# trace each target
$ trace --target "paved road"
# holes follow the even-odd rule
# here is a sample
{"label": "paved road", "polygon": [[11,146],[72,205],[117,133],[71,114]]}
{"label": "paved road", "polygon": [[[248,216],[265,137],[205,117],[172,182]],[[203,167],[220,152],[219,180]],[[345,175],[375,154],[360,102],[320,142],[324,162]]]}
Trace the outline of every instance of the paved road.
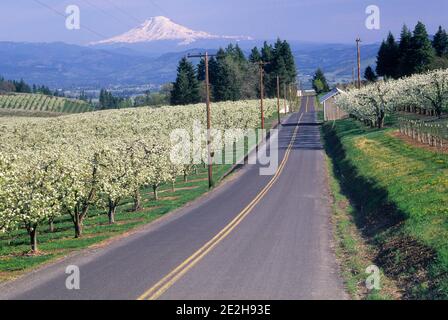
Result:
{"label": "paved road", "polygon": [[[276,176],[260,176],[258,165],[247,165],[226,183],[195,203],[155,223],[124,239],[112,243],[108,247],[88,250],[30,274],[16,281],[0,286],[0,299],[243,299],[342,299],[346,297],[332,248],[330,210],[325,173],[324,157],[314,110],[314,99],[303,98],[301,111],[286,119],[279,132],[279,152],[281,163]],[[81,290],[67,290],[65,286],[66,277],[65,270],[68,265],[76,265],[80,267]]]}

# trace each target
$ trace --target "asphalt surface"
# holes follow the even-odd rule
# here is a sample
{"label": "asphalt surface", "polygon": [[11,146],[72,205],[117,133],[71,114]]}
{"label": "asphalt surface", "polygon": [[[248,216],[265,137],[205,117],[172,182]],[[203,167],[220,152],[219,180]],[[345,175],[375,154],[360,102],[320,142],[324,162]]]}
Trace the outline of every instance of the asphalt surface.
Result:
{"label": "asphalt surface", "polygon": [[[146,292],[143,298],[178,299],[347,299],[332,248],[332,228],[330,220],[331,213],[325,169],[324,155],[314,110],[314,97],[309,99],[308,113],[305,106],[307,99],[303,98],[301,111],[285,120],[279,132],[279,151],[280,161],[288,154],[283,169],[274,182],[272,176],[259,175],[259,165],[246,165],[224,184],[194,203],[142,229],[126,238],[111,243],[107,247],[87,250],[29,274],[15,281],[0,285],[0,299],[136,299]],[[178,269],[182,272],[170,273],[195,254],[224,229],[257,197],[257,202],[228,234],[217,242],[199,260]],[[65,272],[68,265],[77,265],[80,270],[80,290],[67,290],[65,283],[68,276]],[[173,275],[158,287],[153,287],[168,275]],[[269,185],[269,190],[260,197]]]}

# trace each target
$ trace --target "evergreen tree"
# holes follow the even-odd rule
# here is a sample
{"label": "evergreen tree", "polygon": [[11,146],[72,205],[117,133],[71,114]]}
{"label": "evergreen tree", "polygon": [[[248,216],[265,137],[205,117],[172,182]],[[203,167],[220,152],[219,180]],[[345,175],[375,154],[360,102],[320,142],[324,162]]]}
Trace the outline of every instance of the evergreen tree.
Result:
{"label": "evergreen tree", "polygon": [[251,53],[249,57],[249,61],[252,63],[256,63],[260,61],[261,61],[261,55],[257,47],[254,47],[251,52]]}
{"label": "evergreen tree", "polygon": [[430,40],[425,26],[422,22],[418,22],[414,30],[413,35],[411,41],[411,57],[410,57],[412,68],[413,73],[419,73],[429,70],[430,66],[434,59],[435,53],[434,49]]}
{"label": "evergreen tree", "polygon": [[238,46],[229,45],[224,51],[221,47],[217,52],[216,59],[212,60],[209,67],[210,71],[210,79],[212,87],[212,94],[214,98],[214,101],[238,100],[244,97],[249,98],[255,96],[255,89],[248,90],[247,83],[248,72],[249,68],[248,63],[244,54]]}
{"label": "evergreen tree", "polygon": [[324,89],[324,85],[321,79],[317,79],[313,81],[313,89],[317,92],[315,93],[319,94],[327,91]]}
{"label": "evergreen tree", "polygon": [[271,96],[273,91],[272,88],[272,84],[274,81],[273,77],[277,76],[272,74],[273,68],[274,50],[271,44],[270,46],[265,40],[263,47],[261,49],[261,61],[267,63],[264,67],[264,89],[265,95],[270,96]]}
{"label": "evergreen tree", "polygon": [[373,69],[371,66],[368,66],[365,71],[364,76],[367,81],[372,82],[376,82],[378,78]]}
{"label": "evergreen tree", "polygon": [[386,77],[396,78],[398,77],[399,59],[399,48],[392,33],[390,31],[387,40],[382,42],[377,58],[377,66],[376,70],[378,75]]}
{"label": "evergreen tree", "polygon": [[440,25],[438,31],[435,35],[432,43],[437,55],[437,56],[441,57],[447,54],[448,52],[448,36],[445,30],[444,30]]}
{"label": "evergreen tree", "polygon": [[119,109],[121,104],[123,101],[123,99],[118,97],[114,97],[112,93],[104,89],[100,89],[99,104],[99,108],[100,110],[113,109]]}
{"label": "evergreen tree", "polygon": [[189,103],[191,104],[198,103],[201,101],[199,89],[199,83],[197,80],[197,76],[196,71],[194,67],[191,63],[187,61],[186,69],[186,73],[189,80],[189,89],[190,87],[189,94]]}
{"label": "evergreen tree", "polygon": [[[206,68],[205,63],[205,59],[201,59],[197,67],[197,77],[198,81],[205,81],[205,74]],[[209,63],[210,65],[210,60]]]}
{"label": "evergreen tree", "polygon": [[281,40],[277,39],[272,51],[272,57],[269,65],[266,66],[267,74],[265,85],[265,92],[267,96],[272,97],[276,96],[277,92],[277,76],[279,77],[282,85],[289,82],[288,78],[289,78],[288,72],[283,54],[282,48],[283,44]]}
{"label": "evergreen tree", "polygon": [[273,58],[273,49],[272,45],[267,45],[269,44],[265,41],[262,49],[261,50],[261,58],[263,62],[267,62],[268,63],[272,62]]}
{"label": "evergreen tree", "polygon": [[281,86],[291,84],[296,82],[297,73],[294,58],[289,44],[285,41],[278,39],[274,45],[274,47],[266,45],[266,42],[262,52],[262,60],[271,64],[265,66],[266,75],[265,82],[266,95],[272,97],[276,96],[277,92],[277,76],[279,76]]}
{"label": "evergreen tree", "polygon": [[317,94],[330,91],[330,89],[326,78],[322,70],[319,68],[316,72],[313,78],[312,84],[313,86],[314,91],[315,90]]}
{"label": "evergreen tree", "polygon": [[411,59],[411,51],[412,33],[405,24],[402,29],[400,37],[399,50],[399,65],[397,75],[399,77],[407,76],[411,75],[413,71]]}
{"label": "evergreen tree", "polygon": [[[212,57],[209,61],[209,71],[210,83],[213,84],[217,74],[218,70],[218,66],[217,59],[214,57]],[[205,65],[204,67],[204,75],[203,77],[205,81]]]}
{"label": "evergreen tree", "polygon": [[288,42],[287,41],[283,41],[282,46],[282,50],[281,50],[283,58],[285,62],[287,71],[287,84],[291,84],[296,82],[297,74],[297,69],[295,63],[295,59],[290,46]]}
{"label": "evergreen tree", "polygon": [[21,81],[13,81],[13,83],[15,87],[15,92],[22,93],[31,93],[32,91],[31,87],[26,83],[25,83],[23,79],[19,80]]}
{"label": "evergreen tree", "polygon": [[173,84],[173,88],[171,92],[171,105],[183,105],[195,103],[199,103],[200,99],[199,85],[196,73],[192,64],[186,58],[182,58],[179,64],[177,71],[177,76],[176,80]]}
{"label": "evergreen tree", "polygon": [[219,101],[238,100],[240,95],[239,93],[241,83],[238,78],[238,63],[233,60],[232,56],[225,54],[227,53],[219,52],[216,60],[216,64],[213,69],[214,69],[214,75],[212,81],[213,94],[215,101]]}
{"label": "evergreen tree", "polygon": [[232,60],[242,65],[244,65],[245,62],[246,64],[246,58],[243,51],[241,49],[237,43],[234,47],[231,43],[227,48],[226,52],[227,56],[230,56]]}
{"label": "evergreen tree", "polygon": [[87,95],[86,95],[84,90],[81,90],[79,98],[79,100],[86,101],[88,101]]}

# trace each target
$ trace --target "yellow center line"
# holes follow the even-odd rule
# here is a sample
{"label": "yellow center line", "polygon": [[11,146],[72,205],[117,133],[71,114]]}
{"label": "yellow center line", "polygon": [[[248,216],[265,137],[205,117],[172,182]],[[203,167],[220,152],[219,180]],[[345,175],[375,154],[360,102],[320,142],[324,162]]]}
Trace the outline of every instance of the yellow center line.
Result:
{"label": "yellow center line", "polygon": [[[138,300],[154,300],[161,296],[165,292],[186,273],[213,249],[234,230],[261,200],[271,188],[278,179],[284,168],[288,159],[294,142],[296,138],[299,126],[297,126],[294,131],[293,135],[286,151],[283,159],[274,176],[269,182],[247,206],[225,227],[214,237],[187,259],[174,269],[138,298]],[[298,121],[299,125],[303,116],[303,112]]]}

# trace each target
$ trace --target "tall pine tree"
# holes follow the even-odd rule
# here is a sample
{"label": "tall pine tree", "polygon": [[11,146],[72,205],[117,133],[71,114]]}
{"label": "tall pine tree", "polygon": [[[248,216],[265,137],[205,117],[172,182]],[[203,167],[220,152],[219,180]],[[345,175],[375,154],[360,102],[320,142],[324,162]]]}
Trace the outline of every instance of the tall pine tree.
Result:
{"label": "tall pine tree", "polygon": [[192,64],[184,57],[179,63],[177,71],[177,76],[176,80],[173,84],[173,88],[171,92],[171,105],[184,105],[189,104],[196,103],[200,102],[200,97],[199,86],[196,73]]}
{"label": "tall pine tree", "polygon": [[412,67],[413,73],[419,73],[429,70],[430,66],[434,59],[435,53],[434,49],[430,40],[425,26],[422,22],[418,22],[414,30],[413,35],[411,41],[411,51],[410,60]]}
{"label": "tall pine tree", "polygon": [[406,25],[403,26],[400,37],[399,50],[399,63],[397,75],[399,77],[408,76],[412,74],[413,70],[411,58],[412,52],[411,47],[412,37],[412,33]]}
{"label": "tall pine tree", "polygon": [[287,84],[291,84],[296,82],[297,74],[297,70],[295,62],[295,59],[290,46],[288,42],[287,41],[283,41],[282,48],[282,55],[284,59],[286,65],[287,73]]}
{"label": "tall pine tree", "polygon": [[[295,83],[297,75],[296,67],[294,58],[289,45],[286,41],[281,41],[279,38],[271,49],[265,46],[266,53],[265,56],[270,56],[270,64],[266,66],[266,74],[267,74],[265,83],[266,85],[266,94],[271,97],[275,96],[277,91],[277,76],[281,77],[280,78],[280,82],[281,86],[290,84]],[[263,61],[265,61],[263,57],[262,54]]]}
{"label": "tall pine tree", "polygon": [[260,61],[261,61],[261,55],[257,47],[254,47],[251,52],[251,53],[249,57],[249,61],[252,63],[256,63]]}
{"label": "tall pine tree", "polygon": [[229,45],[225,51],[221,48],[217,51],[216,62],[210,69],[211,73],[211,81],[213,93],[215,101],[219,101],[238,100],[240,96],[240,89],[241,83],[238,74],[239,63],[235,59],[235,48],[233,45]]}
{"label": "tall pine tree", "polygon": [[398,78],[399,54],[399,48],[392,33],[390,31],[387,40],[382,42],[377,58],[377,66],[376,70],[378,75],[381,76],[391,78]]}
{"label": "tall pine tree", "polygon": [[447,54],[448,52],[448,36],[445,30],[444,30],[440,25],[438,31],[435,35],[432,43],[437,55],[437,56],[441,57]]}

